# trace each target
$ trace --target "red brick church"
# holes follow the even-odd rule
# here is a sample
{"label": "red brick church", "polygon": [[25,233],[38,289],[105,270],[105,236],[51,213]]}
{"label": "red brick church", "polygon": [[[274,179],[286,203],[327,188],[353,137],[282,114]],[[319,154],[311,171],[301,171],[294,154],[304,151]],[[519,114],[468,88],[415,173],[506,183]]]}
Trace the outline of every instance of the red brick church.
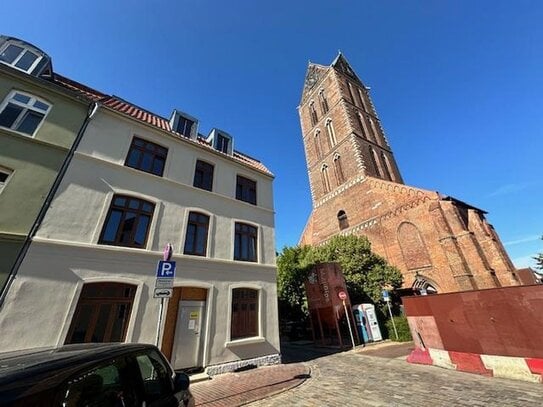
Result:
{"label": "red brick church", "polygon": [[368,91],[341,53],[329,67],[309,62],[299,110],[313,205],[312,212],[300,240],[301,244],[318,245],[339,234],[367,235],[374,250],[403,272],[405,288],[425,289],[429,292],[446,292],[506,286],[519,284],[515,269],[496,232],[485,218],[486,212],[450,196],[404,184],[391,148],[385,136]]}

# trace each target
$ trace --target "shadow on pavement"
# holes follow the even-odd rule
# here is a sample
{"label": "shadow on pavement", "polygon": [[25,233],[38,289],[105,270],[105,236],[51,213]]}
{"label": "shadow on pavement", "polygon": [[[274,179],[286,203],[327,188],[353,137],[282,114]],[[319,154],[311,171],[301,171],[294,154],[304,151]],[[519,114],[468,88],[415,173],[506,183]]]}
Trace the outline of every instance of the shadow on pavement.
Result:
{"label": "shadow on pavement", "polygon": [[[281,341],[282,364],[305,362],[326,356],[346,351],[349,351],[353,348],[344,348],[316,346],[312,341],[306,340],[298,341]],[[379,341],[381,342],[370,343],[357,346],[355,351],[357,354],[391,359],[396,358],[407,357],[414,348],[413,342],[409,342],[401,343],[389,341]]]}
{"label": "shadow on pavement", "polygon": [[298,341],[281,341],[281,345],[282,363],[286,364],[291,363],[296,363],[305,362],[325,356],[342,352],[350,349],[351,348],[340,349],[336,347],[329,347],[315,346],[313,342],[308,340],[302,340]]}

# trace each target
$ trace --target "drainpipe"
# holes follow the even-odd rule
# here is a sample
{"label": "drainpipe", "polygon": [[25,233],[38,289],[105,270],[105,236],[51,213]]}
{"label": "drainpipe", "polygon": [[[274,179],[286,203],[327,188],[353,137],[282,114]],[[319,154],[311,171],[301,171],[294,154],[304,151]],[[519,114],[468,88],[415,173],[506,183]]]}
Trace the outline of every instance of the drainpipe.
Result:
{"label": "drainpipe", "polygon": [[0,310],[3,305],[8,292],[13,282],[23,260],[37,231],[41,225],[46,213],[50,206],[53,199],[68,168],[84,134],[88,125],[95,115],[99,107],[99,102],[94,102],[89,105],[86,117],[66,157],[63,162],[51,188],[49,191],[36,219],[33,224],[19,252],[15,262],[11,269],[7,281],[2,288],[0,295]]}

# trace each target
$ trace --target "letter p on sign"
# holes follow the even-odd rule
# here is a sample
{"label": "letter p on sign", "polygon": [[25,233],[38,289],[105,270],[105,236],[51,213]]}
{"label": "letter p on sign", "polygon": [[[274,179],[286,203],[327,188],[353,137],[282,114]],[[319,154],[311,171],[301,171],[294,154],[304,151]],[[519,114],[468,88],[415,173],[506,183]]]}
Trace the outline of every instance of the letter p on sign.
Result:
{"label": "letter p on sign", "polygon": [[173,261],[159,261],[157,269],[156,277],[159,278],[174,278],[175,276],[175,271],[176,263]]}

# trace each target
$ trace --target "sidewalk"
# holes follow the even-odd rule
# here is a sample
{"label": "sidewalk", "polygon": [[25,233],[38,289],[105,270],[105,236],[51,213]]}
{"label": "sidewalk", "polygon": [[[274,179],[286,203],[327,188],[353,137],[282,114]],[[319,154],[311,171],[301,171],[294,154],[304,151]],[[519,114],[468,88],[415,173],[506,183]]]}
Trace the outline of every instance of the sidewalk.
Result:
{"label": "sidewalk", "polygon": [[310,368],[301,363],[284,364],[262,367],[238,373],[228,373],[216,376],[209,380],[191,385],[191,390],[195,398],[196,406],[215,407],[226,407],[241,406],[298,386],[310,377]]}

